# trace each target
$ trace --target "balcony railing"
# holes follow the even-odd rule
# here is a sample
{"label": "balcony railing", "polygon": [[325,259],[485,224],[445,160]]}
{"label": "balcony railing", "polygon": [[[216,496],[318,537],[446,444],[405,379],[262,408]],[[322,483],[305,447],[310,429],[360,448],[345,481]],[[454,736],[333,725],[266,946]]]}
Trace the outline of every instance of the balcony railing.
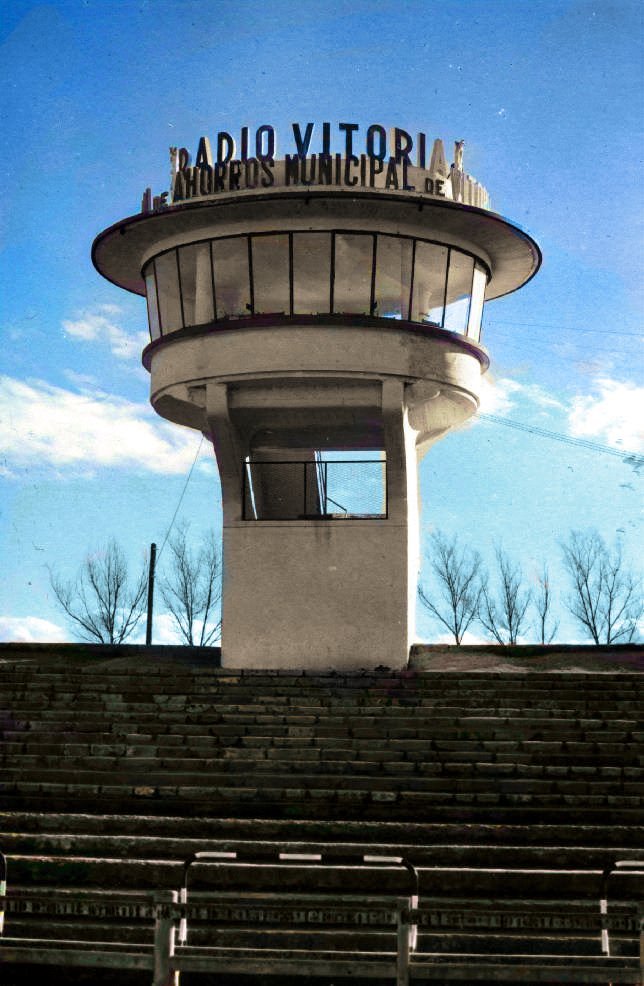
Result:
{"label": "balcony railing", "polygon": [[380,519],[387,517],[386,462],[380,459],[356,460],[326,460],[314,453],[311,458],[298,460],[273,460],[247,459],[244,464],[243,479],[243,520],[305,520]]}

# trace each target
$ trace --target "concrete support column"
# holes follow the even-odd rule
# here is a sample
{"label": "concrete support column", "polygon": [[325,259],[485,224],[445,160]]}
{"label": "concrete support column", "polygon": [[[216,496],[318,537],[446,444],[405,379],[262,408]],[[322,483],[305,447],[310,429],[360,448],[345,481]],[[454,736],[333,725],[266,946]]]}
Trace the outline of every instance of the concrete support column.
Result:
{"label": "concrete support column", "polygon": [[[216,452],[222,477],[224,562],[222,663],[225,667],[339,669],[384,665],[397,668],[406,666],[409,646],[409,573],[408,518],[409,463],[412,467],[413,509],[415,513],[415,457],[410,457],[405,434],[404,383],[396,379],[385,379],[381,385],[380,413],[386,464],[388,516],[380,518],[242,520],[242,479],[247,442],[235,426],[224,383],[207,385],[207,421],[216,438]],[[285,459],[293,457],[285,448]]]}

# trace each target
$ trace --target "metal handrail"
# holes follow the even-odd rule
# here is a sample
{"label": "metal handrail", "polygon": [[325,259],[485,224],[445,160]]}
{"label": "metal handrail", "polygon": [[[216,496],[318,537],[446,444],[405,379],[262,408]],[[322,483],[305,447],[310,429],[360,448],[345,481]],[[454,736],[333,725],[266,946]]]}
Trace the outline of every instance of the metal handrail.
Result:
{"label": "metal handrail", "polygon": [[7,860],[5,855],[0,850],[0,936],[2,936],[4,929],[4,898],[6,897],[7,889]]}
{"label": "metal handrail", "polygon": [[[255,492],[253,486],[252,467],[257,466],[302,467],[301,514],[269,519],[322,519],[330,517],[329,505],[333,505],[346,517],[354,516],[358,517],[387,518],[387,509],[371,514],[353,512],[328,494],[328,466],[386,466],[386,459],[342,459],[322,460],[316,450],[314,459],[270,459],[246,457],[244,461],[242,488],[242,515],[245,520],[251,519],[260,520],[255,502]],[[320,509],[311,513],[308,509],[308,489],[311,484],[315,485]],[[309,469],[315,470],[309,479]]]}
{"label": "metal handrail", "polygon": [[[411,910],[418,908],[419,886],[419,877],[417,869],[406,857],[373,855],[368,853],[344,852],[331,849],[317,852],[292,852],[275,847],[261,849],[255,844],[231,850],[207,850],[195,852],[183,861],[182,884],[179,892],[180,918],[178,945],[187,944],[187,929],[188,879],[190,867],[197,862],[216,862],[236,864],[264,864],[277,863],[281,865],[309,864],[355,866],[402,866],[410,876],[408,892]],[[409,938],[409,951],[415,951],[417,940],[417,925],[411,924]]]}
{"label": "metal handrail", "polygon": [[619,860],[614,862],[604,869],[602,876],[600,896],[601,936],[601,948],[602,952],[606,957],[610,957],[610,944],[608,926],[608,884],[610,876],[615,872],[625,872],[639,870],[644,871],[644,860]]}

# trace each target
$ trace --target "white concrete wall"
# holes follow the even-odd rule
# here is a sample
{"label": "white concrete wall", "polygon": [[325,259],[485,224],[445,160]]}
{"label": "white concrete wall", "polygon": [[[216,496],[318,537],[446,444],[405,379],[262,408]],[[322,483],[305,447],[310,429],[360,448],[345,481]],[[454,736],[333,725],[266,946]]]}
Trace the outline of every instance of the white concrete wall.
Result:
{"label": "white concrete wall", "polygon": [[235,668],[338,669],[374,668],[379,665],[400,668],[406,666],[409,651],[407,605],[407,549],[405,525],[379,520],[360,521],[342,520],[309,522],[253,522],[224,530],[225,573],[222,652],[222,665]]}

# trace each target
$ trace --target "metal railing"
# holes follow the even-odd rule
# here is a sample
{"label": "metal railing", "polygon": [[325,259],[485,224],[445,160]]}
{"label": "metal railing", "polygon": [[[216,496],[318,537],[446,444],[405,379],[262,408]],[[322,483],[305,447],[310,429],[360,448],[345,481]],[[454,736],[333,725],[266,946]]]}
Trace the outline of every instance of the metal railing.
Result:
{"label": "metal railing", "polygon": [[326,460],[315,454],[313,458],[297,460],[246,459],[243,466],[242,516],[244,520],[332,520],[353,518],[358,519],[385,519],[387,515],[387,492],[386,461],[373,459],[356,460]]}
{"label": "metal railing", "polygon": [[[608,926],[608,886],[611,875],[616,872],[633,872],[637,871],[644,872],[644,859],[640,860],[620,860],[616,861],[604,870],[602,875],[600,904],[601,926],[601,951],[606,957],[610,957],[610,944]],[[644,936],[644,925],[641,927],[641,951],[640,955],[644,983]]]}

